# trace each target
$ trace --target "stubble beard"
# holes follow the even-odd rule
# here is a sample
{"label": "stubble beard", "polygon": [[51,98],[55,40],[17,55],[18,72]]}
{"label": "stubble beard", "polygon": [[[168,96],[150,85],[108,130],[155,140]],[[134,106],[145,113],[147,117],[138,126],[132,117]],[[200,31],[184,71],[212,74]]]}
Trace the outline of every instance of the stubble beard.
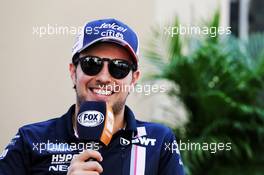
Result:
{"label": "stubble beard", "polygon": [[[116,115],[120,114],[120,113],[123,109],[125,105],[126,100],[128,96],[128,94],[124,100],[122,100],[124,101],[120,100],[116,102],[112,105],[112,109],[115,116]],[[86,101],[87,101],[85,97],[78,93],[78,91],[76,88],[76,100],[77,104],[76,104],[79,110],[81,104]]]}

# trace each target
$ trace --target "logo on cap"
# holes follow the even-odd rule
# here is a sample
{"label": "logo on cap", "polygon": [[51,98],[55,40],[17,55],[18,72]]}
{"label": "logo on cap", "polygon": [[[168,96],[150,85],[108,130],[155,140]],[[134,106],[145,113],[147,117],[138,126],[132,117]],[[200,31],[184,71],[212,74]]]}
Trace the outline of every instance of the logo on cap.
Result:
{"label": "logo on cap", "polygon": [[106,19],[96,20],[86,23],[78,35],[75,43],[72,50],[72,61],[74,62],[76,58],[77,55],[84,50],[94,44],[98,42],[112,42],[120,45],[125,47],[131,54],[134,62],[138,65],[138,54],[139,46],[137,34],[128,26],[122,22],[118,20],[109,18],[110,19]]}
{"label": "logo on cap", "polygon": [[104,116],[101,112],[97,111],[93,110],[95,111],[85,111],[79,114],[77,118],[78,123],[82,125],[82,126],[89,127],[95,127],[99,125],[103,122],[105,117]]}

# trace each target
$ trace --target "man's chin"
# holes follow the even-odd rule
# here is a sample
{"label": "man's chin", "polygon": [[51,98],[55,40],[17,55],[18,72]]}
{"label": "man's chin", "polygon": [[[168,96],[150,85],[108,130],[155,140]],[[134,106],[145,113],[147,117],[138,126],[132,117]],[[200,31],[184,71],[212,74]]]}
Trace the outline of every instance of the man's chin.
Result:
{"label": "man's chin", "polygon": [[112,103],[110,99],[108,98],[91,98],[77,97],[77,101],[78,105],[80,105],[84,102],[89,101],[102,101],[107,103],[111,105],[112,107]]}

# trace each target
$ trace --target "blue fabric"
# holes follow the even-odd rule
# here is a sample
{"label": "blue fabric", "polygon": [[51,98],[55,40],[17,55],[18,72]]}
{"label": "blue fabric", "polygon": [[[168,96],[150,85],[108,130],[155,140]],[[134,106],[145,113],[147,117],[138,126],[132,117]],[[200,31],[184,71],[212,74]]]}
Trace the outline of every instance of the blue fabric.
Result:
{"label": "blue fabric", "polygon": [[138,45],[137,35],[134,32],[130,27],[120,21],[119,21],[115,19],[101,19],[103,20],[98,20],[87,23],[85,27],[84,34],[83,46],[84,46],[94,41],[104,37],[109,37],[118,38],[127,42],[133,49],[135,53],[137,53]]}
{"label": "blue fabric", "polygon": [[[74,113],[74,104],[65,115],[61,117],[38,123],[27,125],[20,128],[17,134],[6,148],[7,152],[0,157],[0,175],[46,175],[50,174],[67,175],[67,169],[73,156],[86,148],[97,147],[96,143],[83,143],[75,137],[72,125],[72,117]],[[171,129],[159,124],[144,122],[136,120],[132,111],[126,106],[125,113],[125,119],[127,123],[126,128],[117,132],[113,137],[108,147],[100,146],[100,151],[103,157],[103,162],[101,163],[104,171],[103,171],[102,175],[129,175],[130,171],[131,148],[133,144],[141,146],[146,148],[145,175],[184,175],[183,166],[179,155],[176,149],[167,149],[166,145],[172,144],[175,140],[175,137]],[[137,138],[137,127],[143,127],[146,131],[146,135]],[[149,139],[153,139],[149,143]],[[124,139],[128,142],[123,142]]]}
{"label": "blue fabric", "polygon": [[137,64],[137,56],[139,47],[139,43],[137,35],[131,28],[122,22],[118,20],[111,18],[107,19],[95,20],[87,23],[84,27],[83,31],[81,31],[78,35],[75,43],[72,50],[72,53],[73,59],[77,53],[79,53],[88,47],[95,43],[99,42],[113,42],[123,46],[128,49],[130,53],[131,53],[135,60],[134,60]]}

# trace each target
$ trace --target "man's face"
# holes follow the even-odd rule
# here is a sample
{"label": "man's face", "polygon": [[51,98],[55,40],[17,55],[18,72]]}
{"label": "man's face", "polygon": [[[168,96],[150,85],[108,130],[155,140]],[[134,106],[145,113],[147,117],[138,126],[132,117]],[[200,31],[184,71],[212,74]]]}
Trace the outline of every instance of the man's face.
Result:
{"label": "man's face", "polygon": [[[79,63],[77,67],[70,63],[70,71],[73,82],[76,86],[77,104],[78,105],[85,101],[104,101],[109,103],[112,107],[115,114],[117,114],[123,109],[127,97],[129,92],[127,91],[120,91],[116,92],[113,87],[116,86],[122,87],[134,86],[139,77],[139,71],[132,72],[132,69],[129,73],[125,78],[121,79],[116,79],[109,74],[108,67],[108,62],[104,62],[104,65],[102,69],[97,75],[91,76],[85,74],[81,68]],[[89,48],[81,53],[79,57],[90,56],[97,56],[102,58],[117,59],[121,59],[131,62],[130,55],[126,49],[116,44],[110,43],[100,43]]]}

